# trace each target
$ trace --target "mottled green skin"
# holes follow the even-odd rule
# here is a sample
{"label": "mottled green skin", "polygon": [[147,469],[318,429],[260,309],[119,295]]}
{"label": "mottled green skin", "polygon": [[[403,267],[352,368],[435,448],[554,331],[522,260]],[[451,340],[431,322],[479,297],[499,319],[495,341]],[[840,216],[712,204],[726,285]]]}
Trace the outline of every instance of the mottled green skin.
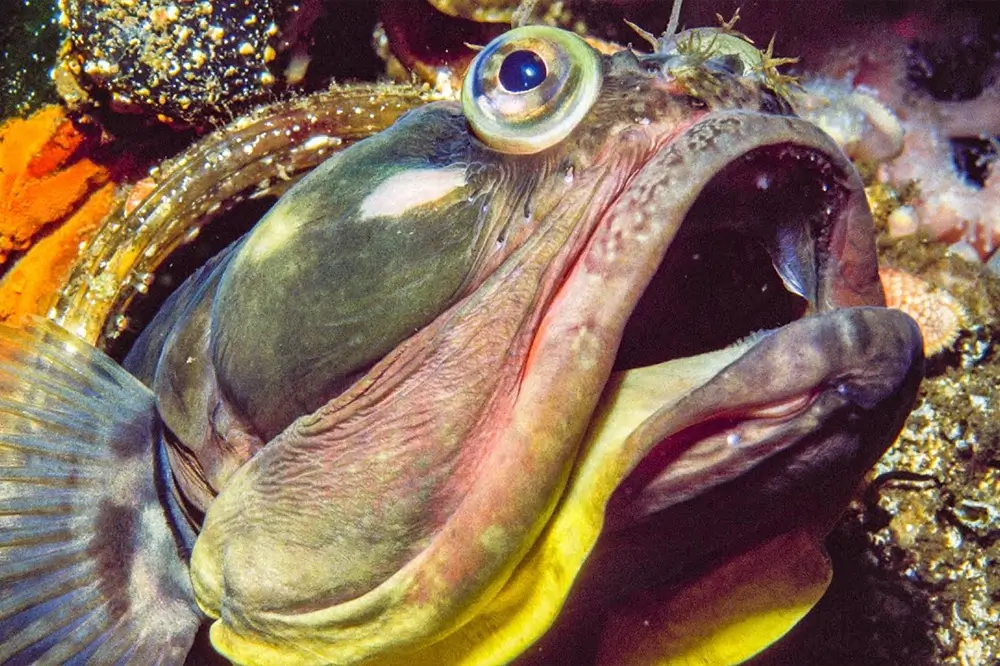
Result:
{"label": "mottled green skin", "polygon": [[[239,262],[225,275],[213,313],[218,330],[213,339],[218,376],[231,391],[229,396],[264,439],[270,439],[300,415],[312,412],[346,387],[345,379],[382,356],[441,312],[459,294],[482,243],[484,197],[470,186],[404,218],[357,219],[357,209],[365,197],[385,180],[405,170],[454,167],[469,149],[460,132],[461,117],[438,116],[428,123],[415,116],[394,131],[365,142],[346,159],[330,159],[290,198],[280,202],[270,216],[294,218],[297,230],[264,260]],[[434,145],[442,156],[427,158],[427,145]],[[272,399],[275,393],[291,397],[287,402]]]}

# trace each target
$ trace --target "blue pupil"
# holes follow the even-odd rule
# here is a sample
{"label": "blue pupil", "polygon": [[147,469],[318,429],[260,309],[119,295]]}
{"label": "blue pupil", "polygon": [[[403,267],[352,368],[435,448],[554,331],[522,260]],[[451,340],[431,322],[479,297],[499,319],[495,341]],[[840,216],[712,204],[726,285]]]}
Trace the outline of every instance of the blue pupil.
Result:
{"label": "blue pupil", "polygon": [[545,79],[547,72],[544,62],[538,55],[531,51],[525,50],[518,50],[510,53],[505,57],[499,71],[499,82],[509,92],[517,93],[529,91],[539,86]]}

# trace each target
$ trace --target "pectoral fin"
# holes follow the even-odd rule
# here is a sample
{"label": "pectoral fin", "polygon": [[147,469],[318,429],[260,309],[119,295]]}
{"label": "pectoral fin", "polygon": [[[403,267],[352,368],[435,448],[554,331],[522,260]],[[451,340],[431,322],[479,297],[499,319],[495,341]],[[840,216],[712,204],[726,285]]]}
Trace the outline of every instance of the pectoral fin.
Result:
{"label": "pectoral fin", "polygon": [[161,435],[151,392],[103,354],[53,324],[37,320],[24,330],[0,327],[0,617],[0,664],[182,664],[201,620],[195,607],[185,564],[184,539],[165,514],[162,500],[167,490],[163,467],[154,460]]}

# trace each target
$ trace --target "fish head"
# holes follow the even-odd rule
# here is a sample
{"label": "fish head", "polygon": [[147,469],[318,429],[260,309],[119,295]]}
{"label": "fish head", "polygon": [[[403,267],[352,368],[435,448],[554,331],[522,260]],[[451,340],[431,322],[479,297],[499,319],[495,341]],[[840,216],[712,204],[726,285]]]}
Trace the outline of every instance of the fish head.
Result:
{"label": "fish head", "polygon": [[[652,54],[600,55],[572,33],[535,25],[509,31],[480,51],[465,80],[462,103],[435,103],[415,110],[384,132],[341,152],[290,190],[214,274],[198,316],[199,366],[211,370],[213,402],[263,444],[222,476],[190,560],[198,605],[216,620],[210,633],[217,650],[238,663],[505,663],[526,649],[554,622],[579,572],[604,561],[631,571],[668,568],[704,553],[723,557],[767,536],[796,528],[822,535],[899,428],[914,399],[922,368],[920,334],[907,316],[884,308],[876,267],[873,224],[859,177],[837,146],[818,129],[794,116],[763,53],[725,32],[670,39]],[[640,548],[643,558],[613,557],[635,541],[693,545],[680,561]],[[168,427],[186,433],[177,404],[206,390],[175,390],[159,395]],[[712,539],[694,539],[673,525],[712,524]],[[161,371],[181,373],[167,350]],[[728,520],[712,522],[722,506]]]}

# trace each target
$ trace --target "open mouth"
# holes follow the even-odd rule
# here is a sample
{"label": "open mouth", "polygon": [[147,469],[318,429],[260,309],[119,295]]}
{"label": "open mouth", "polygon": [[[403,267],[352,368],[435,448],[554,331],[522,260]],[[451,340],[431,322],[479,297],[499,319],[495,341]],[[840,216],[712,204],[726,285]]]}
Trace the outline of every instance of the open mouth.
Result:
{"label": "open mouth", "polygon": [[[813,478],[838,463],[810,453],[828,441],[850,453],[857,474],[891,441],[891,434],[859,435],[870,423],[891,423],[908,399],[903,390],[918,374],[911,323],[881,308],[882,298],[877,278],[872,225],[860,182],[846,158],[822,135],[793,120],[736,115],[704,121],[724,128],[707,130],[715,142],[708,157],[700,140],[677,139],[684,156],[678,177],[666,169],[645,167],[637,195],[613,213],[626,221],[630,211],[656,208],[665,218],[661,255],[655,258],[641,243],[634,246],[650,277],[626,316],[610,379],[588,433],[583,460],[604,448],[628,460],[607,507],[605,528],[612,531],[628,527],[710,490],[746,476],[768,459],[807,457],[803,475]],[[661,164],[678,163],[664,154]]]}
{"label": "open mouth", "polygon": [[[874,249],[874,231],[860,181],[846,158],[818,131],[792,119],[737,114],[704,122],[722,127],[708,151],[701,140],[676,139],[681,160],[661,153],[630,188],[638,195],[617,201],[608,228],[640,210],[656,210],[662,222],[660,250],[635,242],[632,266],[648,262],[629,276],[650,276],[641,292],[618,291],[624,316],[612,374],[604,388],[552,526],[550,540],[578,537],[590,506],[600,513],[588,567],[564,611],[572,619],[597,604],[677,579],[752,544],[796,528],[825,530],[847,502],[865,472],[895,437],[914,398],[921,373],[920,333],[905,314],[883,308]],[[599,267],[601,245],[593,242],[586,257]]]}
{"label": "open mouth", "polygon": [[754,149],[723,168],[702,190],[628,321],[615,362],[615,371],[641,367],[720,349],[758,331],[775,329],[822,308],[817,299],[822,274],[818,264],[827,253],[823,245],[847,198],[842,175],[823,152],[789,144]]}

